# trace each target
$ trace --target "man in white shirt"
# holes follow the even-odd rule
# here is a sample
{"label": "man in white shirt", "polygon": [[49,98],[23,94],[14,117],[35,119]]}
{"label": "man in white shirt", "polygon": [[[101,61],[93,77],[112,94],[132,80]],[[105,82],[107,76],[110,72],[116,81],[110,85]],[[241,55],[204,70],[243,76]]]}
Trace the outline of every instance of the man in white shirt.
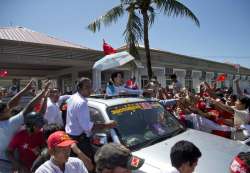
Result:
{"label": "man in white shirt", "polygon": [[63,131],[58,131],[53,133],[49,136],[47,143],[48,145],[49,152],[51,156],[50,160],[47,161],[38,168],[35,173],[88,173],[88,172],[84,164],[80,159],[71,157],[70,158],[71,146],[73,144],[77,142],[73,140]]}
{"label": "man in white shirt", "polygon": [[81,78],[78,83],[77,86],[77,92],[68,99],[67,104],[67,116],[65,129],[66,133],[70,135],[71,138],[78,141],[78,146],[87,156],[93,160],[94,154],[93,148],[92,147],[90,143],[90,140],[91,132],[95,130],[106,129],[114,128],[117,124],[115,121],[111,121],[106,123],[97,123],[91,122],[90,117],[90,115],[86,97],[90,96],[92,88],[91,81],[90,79],[86,78]]}
{"label": "man in white shirt", "polygon": [[68,99],[71,95],[66,95],[60,96],[60,93],[58,89],[56,88],[52,88],[54,89],[50,89],[50,92],[49,97],[47,101],[47,107],[46,112],[44,117],[48,122],[48,124],[56,124],[61,126],[62,127],[64,126],[61,112],[59,108],[60,105],[63,101]]}
{"label": "man in white shirt", "polygon": [[201,153],[199,149],[192,143],[191,142],[182,140],[182,141],[177,142],[171,149],[170,157],[172,165],[172,168],[171,166],[164,171],[164,173],[193,173],[195,168],[196,167],[198,163],[198,159],[201,157]]}

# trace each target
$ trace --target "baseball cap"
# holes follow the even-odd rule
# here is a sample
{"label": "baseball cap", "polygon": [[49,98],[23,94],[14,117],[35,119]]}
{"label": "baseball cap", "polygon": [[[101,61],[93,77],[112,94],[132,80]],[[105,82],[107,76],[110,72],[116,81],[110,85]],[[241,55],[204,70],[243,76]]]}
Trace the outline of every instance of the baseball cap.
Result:
{"label": "baseball cap", "polygon": [[40,113],[35,112],[31,112],[27,114],[24,119],[24,124],[27,126],[33,126],[33,125],[38,127],[41,128],[42,128],[43,125],[46,124],[46,121]]}
{"label": "baseball cap", "polygon": [[119,166],[120,167],[126,168],[130,170],[136,170],[140,168],[143,164],[144,163],[144,159],[142,159],[136,156],[131,155],[131,151],[121,144],[110,143],[101,147],[96,153],[94,158],[96,163],[96,171],[105,169],[103,168],[112,169]]}
{"label": "baseball cap", "polygon": [[57,147],[66,147],[71,145],[75,143],[76,143],[76,141],[71,139],[64,131],[57,131],[53,133],[49,136],[47,142],[49,150],[50,149]]}

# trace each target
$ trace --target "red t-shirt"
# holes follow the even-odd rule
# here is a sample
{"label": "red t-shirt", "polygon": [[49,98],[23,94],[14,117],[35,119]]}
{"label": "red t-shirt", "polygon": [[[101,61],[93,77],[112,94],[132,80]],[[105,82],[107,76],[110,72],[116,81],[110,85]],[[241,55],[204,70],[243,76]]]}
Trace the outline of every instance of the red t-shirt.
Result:
{"label": "red t-shirt", "polygon": [[34,161],[37,157],[39,153],[36,153],[37,149],[43,146],[46,142],[41,131],[34,133],[30,135],[28,134],[27,130],[23,130],[19,132],[12,138],[12,139],[8,147],[9,150],[15,150],[15,148],[18,152],[20,161],[28,168],[30,169]]}

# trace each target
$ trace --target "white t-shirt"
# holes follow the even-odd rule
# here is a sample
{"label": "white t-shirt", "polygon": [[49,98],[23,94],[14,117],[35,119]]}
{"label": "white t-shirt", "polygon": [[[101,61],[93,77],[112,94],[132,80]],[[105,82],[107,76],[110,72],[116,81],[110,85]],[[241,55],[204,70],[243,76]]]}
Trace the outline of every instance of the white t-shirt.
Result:
{"label": "white t-shirt", "polygon": [[53,103],[50,98],[48,98],[47,103],[47,107],[46,112],[44,116],[44,117],[48,122],[48,124],[52,124],[53,123],[57,124],[61,126],[63,125],[63,122],[61,112],[58,105],[56,104],[58,103]]}
{"label": "white t-shirt", "polygon": [[88,172],[84,164],[80,159],[72,157],[69,157],[67,162],[65,164],[65,168],[64,172],[62,172],[62,170],[50,160],[47,161],[38,168],[35,172],[35,173],[88,173]]}
{"label": "white t-shirt", "polygon": [[60,96],[57,103],[52,102],[52,101],[49,97],[47,101],[47,107],[46,112],[44,116],[44,117],[48,122],[48,124],[52,124],[53,123],[57,124],[61,126],[63,126],[63,124],[62,115],[60,110],[59,107],[62,103],[64,101],[68,99],[72,95],[62,95],[64,96]]}
{"label": "white t-shirt", "polygon": [[73,95],[67,100],[67,114],[65,130],[66,132],[67,133],[71,135],[78,136],[82,134],[83,132],[88,136],[90,136],[91,132],[91,130],[94,124],[90,119],[90,114],[89,109],[87,104],[87,100],[77,92]]}
{"label": "white t-shirt", "polygon": [[23,112],[21,111],[20,113],[8,119],[9,120],[0,121],[0,141],[1,139],[0,146],[0,159],[7,160],[9,160],[8,159],[5,153],[8,146],[15,133],[17,132],[17,130],[21,128],[21,127],[24,123]]}

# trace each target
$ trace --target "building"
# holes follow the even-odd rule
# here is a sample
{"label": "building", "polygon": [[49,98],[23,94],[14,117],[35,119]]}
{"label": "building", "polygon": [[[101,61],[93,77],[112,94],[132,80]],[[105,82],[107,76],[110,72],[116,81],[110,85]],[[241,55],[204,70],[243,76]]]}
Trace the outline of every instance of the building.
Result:
{"label": "building", "polygon": [[[171,83],[170,75],[174,73],[177,75],[179,81],[181,81],[183,86],[190,89],[194,88],[194,89],[198,90],[199,82],[206,81],[209,83],[214,82],[218,75],[226,73],[227,77],[224,83],[218,82],[217,85],[219,87],[223,86],[228,87],[233,87],[233,80],[239,78],[240,78],[240,83],[242,88],[250,87],[250,69],[242,67],[240,67],[238,71],[232,64],[228,64],[212,61],[184,55],[177,54],[165,51],[155,49],[151,49],[151,58],[152,68],[154,73],[158,78],[159,82],[165,87]],[[144,47],[140,46],[138,49],[140,57],[138,61],[143,65],[139,66],[138,73],[138,78],[142,86],[147,79],[147,75],[145,54]],[[126,50],[126,47],[122,47],[121,50]]]}
{"label": "building", "polygon": [[[63,92],[72,90],[78,78],[84,76],[92,78],[92,67],[95,62],[104,56],[103,51],[95,50],[83,46],[68,42],[37,32],[21,27],[2,27],[0,30],[0,70],[5,68],[8,72],[8,77],[4,78],[0,78],[0,86],[7,87],[12,84],[13,79],[21,88],[25,82],[31,78],[34,78],[37,82],[39,88],[41,84],[41,81],[48,78],[54,80],[54,85],[62,89]],[[242,87],[250,86],[250,69],[242,67],[240,67],[239,72],[231,65],[192,57],[155,49],[151,49],[151,56],[152,66],[154,74],[158,79],[162,86],[167,86],[170,82],[170,74],[175,73],[184,86],[198,90],[198,86],[201,81],[207,81],[210,83],[215,80],[218,75],[223,73],[227,74],[227,80],[222,83],[218,83],[219,87],[223,85],[228,87],[233,86],[233,79],[240,78]],[[125,74],[125,79],[128,79],[131,75],[135,75],[140,86],[143,87],[147,80],[147,74],[145,56],[145,52],[143,47],[138,47],[140,57],[136,59],[134,65],[129,65],[115,69],[103,72],[102,77],[103,88],[109,79],[110,75],[113,70],[122,70]],[[118,51],[128,50],[125,46],[118,49]]]}
{"label": "building", "polygon": [[7,69],[9,77],[0,79],[0,86],[4,87],[8,87],[11,83],[13,79],[22,87],[31,77],[38,81],[38,85],[42,82],[39,81],[48,78],[57,82],[53,85],[60,87],[64,91],[71,90],[73,83],[78,79],[79,75],[89,75],[89,71],[94,62],[101,57],[103,57],[103,52],[91,49],[86,47],[61,40],[42,33],[36,32],[26,28],[20,27],[4,27],[0,29],[0,69]]}

